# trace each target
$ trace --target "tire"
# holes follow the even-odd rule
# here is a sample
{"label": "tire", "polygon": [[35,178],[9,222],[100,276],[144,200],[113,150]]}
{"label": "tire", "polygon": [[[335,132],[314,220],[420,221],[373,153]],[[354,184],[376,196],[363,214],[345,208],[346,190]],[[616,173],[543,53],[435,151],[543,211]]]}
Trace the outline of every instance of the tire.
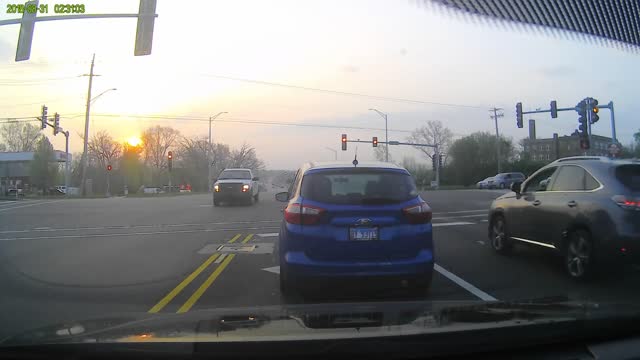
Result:
{"label": "tire", "polygon": [[279,261],[280,265],[279,284],[281,296],[285,299],[289,298],[292,295],[293,291],[291,284],[287,277],[287,273],[286,269],[282,264],[284,263],[281,261]]}
{"label": "tire", "polygon": [[588,231],[581,229],[570,232],[565,248],[564,263],[565,269],[570,278],[577,280],[585,280],[591,278],[594,274],[596,265],[595,263],[593,242]]}
{"label": "tire", "polygon": [[510,253],[512,249],[513,245],[512,241],[509,238],[506,221],[502,215],[496,215],[492,220],[490,226],[490,238],[491,246],[495,252],[502,255],[506,255]]}
{"label": "tire", "polygon": [[499,187],[501,188],[499,189],[505,189],[506,188],[506,184],[504,183],[500,183]]}

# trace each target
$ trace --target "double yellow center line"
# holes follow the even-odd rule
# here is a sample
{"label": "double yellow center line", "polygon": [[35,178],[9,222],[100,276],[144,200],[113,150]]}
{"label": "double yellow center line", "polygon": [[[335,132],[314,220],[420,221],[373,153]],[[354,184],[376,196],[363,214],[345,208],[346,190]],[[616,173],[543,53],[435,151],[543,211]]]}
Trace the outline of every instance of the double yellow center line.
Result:
{"label": "double yellow center line", "polygon": [[[224,270],[233,259],[235,254],[222,255],[215,253],[206,260],[194,271],[181,282],[147,312],[152,313],[156,313],[160,311],[178,295],[186,287],[202,273],[211,263],[215,262],[220,264],[195,292],[189,298],[178,310],[177,313],[183,313],[189,311],[192,307]],[[248,234],[240,243],[245,244],[250,241],[254,234]],[[227,243],[235,243],[241,236],[241,234],[237,234]],[[222,258],[222,261],[215,261]]]}

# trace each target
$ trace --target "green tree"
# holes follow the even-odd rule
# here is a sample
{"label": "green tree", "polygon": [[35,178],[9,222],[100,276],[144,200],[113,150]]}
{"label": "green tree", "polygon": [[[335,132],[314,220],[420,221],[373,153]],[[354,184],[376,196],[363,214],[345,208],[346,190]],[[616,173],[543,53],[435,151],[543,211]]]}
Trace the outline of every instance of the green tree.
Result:
{"label": "green tree", "polygon": [[[476,132],[453,142],[448,152],[450,159],[448,162],[447,177],[449,183],[468,186],[489,176],[494,176],[497,172],[496,137],[488,132]],[[505,166],[509,161],[513,160],[514,154],[514,146],[511,140],[501,137],[500,140],[502,163]]]}
{"label": "green tree", "polygon": [[[144,172],[145,168],[143,162],[139,159],[143,150],[141,146],[134,146],[125,144],[120,161],[119,169],[123,180],[123,185],[127,186],[130,193],[136,193],[141,185],[142,185]],[[118,190],[112,187],[112,192],[116,192]]]}
{"label": "green tree", "polygon": [[30,170],[32,184],[36,187],[42,189],[44,194],[48,193],[48,189],[55,184],[56,179],[59,166],[55,160],[55,155],[53,147],[47,137],[43,136],[36,145],[33,159]]}

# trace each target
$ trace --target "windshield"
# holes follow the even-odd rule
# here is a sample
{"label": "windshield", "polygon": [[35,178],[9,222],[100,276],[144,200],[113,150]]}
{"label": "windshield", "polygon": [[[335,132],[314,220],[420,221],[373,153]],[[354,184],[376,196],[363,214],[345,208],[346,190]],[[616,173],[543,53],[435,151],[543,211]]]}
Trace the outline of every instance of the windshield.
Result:
{"label": "windshield", "polygon": [[[304,0],[178,1],[156,0],[7,0],[0,7],[0,222],[0,347],[31,333],[31,344],[48,342],[39,335],[52,331],[52,338],[88,344],[115,341],[93,334],[129,329],[114,322],[125,319],[134,323],[126,341],[163,343],[200,341],[217,332],[243,345],[262,331],[265,341],[344,338],[349,349],[352,337],[434,333],[429,324],[460,349],[479,350],[490,340],[510,346],[512,338],[539,343],[526,336],[489,334],[468,347],[450,333],[479,328],[522,327],[549,320],[545,311],[513,320],[483,321],[483,316],[447,322],[449,307],[465,304],[508,306],[538,301],[584,304],[610,305],[614,315],[640,303],[640,11],[640,0],[510,0]],[[179,330],[183,320],[201,322],[191,338]],[[134,324],[142,318],[164,323],[164,330]],[[531,330],[541,337],[559,333],[553,318],[548,331]],[[376,347],[353,347],[353,356],[364,357]],[[274,310],[266,320],[260,309]]]}
{"label": "windshield", "polygon": [[218,178],[219,180],[232,179],[237,179],[250,180],[251,178],[251,174],[249,171],[243,170],[226,170],[222,172]]}

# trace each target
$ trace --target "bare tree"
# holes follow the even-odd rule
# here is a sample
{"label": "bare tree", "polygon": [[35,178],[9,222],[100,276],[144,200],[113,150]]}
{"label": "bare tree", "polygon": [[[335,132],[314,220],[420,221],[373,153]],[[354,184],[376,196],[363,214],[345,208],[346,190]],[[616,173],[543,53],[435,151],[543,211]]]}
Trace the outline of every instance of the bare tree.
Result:
{"label": "bare tree", "polygon": [[145,164],[149,165],[157,169],[166,168],[167,166],[167,152],[171,147],[175,145],[180,135],[179,131],[170,127],[155,126],[146,129],[142,135],[142,141],[143,153]]}
{"label": "bare tree", "polygon": [[[208,189],[208,180],[209,144],[207,138],[181,138],[178,149],[176,152],[178,160],[181,162],[181,167],[183,171],[185,180],[189,183],[198,191],[203,191]],[[228,145],[220,144],[211,144],[211,157],[213,164],[213,175],[218,174],[220,171],[229,166],[231,157],[231,152]]]}
{"label": "bare tree", "polygon": [[[425,126],[415,129],[408,138],[410,142],[426,144],[438,144],[440,153],[446,154],[452,142],[453,137],[453,133],[439,121],[428,121]],[[414,147],[424,153],[431,160],[436,149],[429,147],[424,147]]]}
{"label": "bare tree", "polygon": [[254,148],[245,142],[240,149],[232,151],[231,156],[231,164],[233,167],[244,168],[248,168],[254,170],[259,170],[264,168],[264,162],[257,158],[256,152]]}
{"label": "bare tree", "polygon": [[[378,145],[374,150],[374,155],[376,160],[379,161],[385,161],[386,159],[386,149],[387,145],[385,144],[378,144]],[[392,157],[390,152],[389,155],[389,162],[393,162]]]}
{"label": "bare tree", "polygon": [[4,125],[0,129],[0,136],[3,140],[7,151],[25,152],[30,151],[36,151],[36,145],[43,136],[38,126],[27,123],[9,123]]}
{"label": "bare tree", "polygon": [[103,130],[100,131],[91,138],[88,143],[88,150],[91,157],[96,160],[102,169],[106,169],[106,166],[110,164],[114,164],[117,159],[122,155],[122,145],[114,141],[107,131]]}

